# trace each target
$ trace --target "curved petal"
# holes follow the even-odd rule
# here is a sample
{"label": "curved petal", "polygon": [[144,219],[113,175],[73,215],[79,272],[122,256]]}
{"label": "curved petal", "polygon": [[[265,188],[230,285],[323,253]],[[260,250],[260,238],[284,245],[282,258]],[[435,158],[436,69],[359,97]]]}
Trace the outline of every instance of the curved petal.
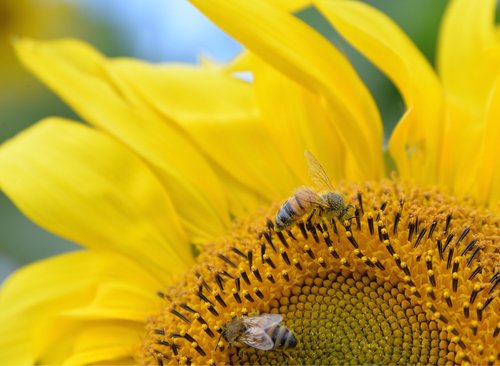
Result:
{"label": "curved petal", "polygon": [[36,42],[28,40],[18,40],[15,44],[19,57],[24,64],[60,96],[85,120],[111,134],[135,151],[153,167],[170,194],[184,225],[188,229],[193,241],[205,241],[223,233],[229,224],[229,218],[225,193],[218,179],[205,159],[173,122],[160,117],[149,110],[136,108],[128,99],[129,95],[114,84],[107,73],[105,58],[93,49],[83,43],[73,40],[67,40],[47,42]]}
{"label": "curved petal", "polygon": [[116,251],[140,262],[157,274],[182,273],[193,261],[191,251],[169,197],[156,177],[140,159],[118,142],[92,128],[65,120],[52,118],[43,121],[3,145],[0,149],[0,186],[18,207],[37,224],[63,237],[91,248],[104,248]]}
{"label": "curved petal", "polygon": [[[109,312],[115,315],[109,319],[120,320],[125,313],[128,322],[143,323],[145,314],[156,311],[162,301],[155,294],[156,290],[161,289],[163,285],[130,259],[112,252],[100,251],[78,251],[65,254],[32,264],[17,271],[4,283],[0,293],[0,363],[10,365],[44,363],[62,363],[67,356],[58,342],[71,341],[71,332],[62,337],[62,328],[48,328],[44,327],[65,312],[70,312],[74,309],[92,308],[101,312]],[[128,333],[115,332],[115,344],[130,347],[130,338]],[[100,287],[105,283],[108,293],[113,287],[115,299],[102,300]],[[128,326],[136,332],[136,337],[140,337],[140,331],[134,327]],[[99,338],[98,334],[94,333],[94,337]],[[142,290],[138,297],[138,289]],[[137,314],[130,318],[131,313]]]}
{"label": "curved petal", "polygon": [[122,365],[122,360],[132,359],[141,341],[145,327],[145,323],[112,320],[100,321],[78,321],[55,318],[50,321],[35,334],[35,338],[45,338],[50,333],[50,343],[40,354],[38,358],[43,364],[56,365],[81,365],[108,364]]}
{"label": "curved petal", "polygon": [[134,321],[141,321],[151,315],[151,302],[155,291],[151,292],[151,288],[145,289],[143,285],[139,286],[135,286],[129,283],[120,282],[110,278],[106,282],[102,282],[96,290],[91,301],[83,306],[77,306],[61,313],[65,318],[80,319],[93,319],[97,320],[106,319],[116,319]]}
{"label": "curved petal", "polygon": [[312,0],[272,0],[274,4],[278,6],[283,9],[287,10],[291,12],[294,12],[302,10],[312,4]]}
{"label": "curved petal", "polygon": [[444,16],[438,42],[437,66],[440,76],[448,94],[460,100],[456,104],[466,104],[473,107],[483,106],[488,97],[489,92],[495,79],[492,75],[498,74],[499,64],[498,52],[491,52],[492,48],[498,48],[499,45],[495,23],[496,0],[485,0],[481,1],[469,0],[455,0],[450,3]]}
{"label": "curved petal", "polygon": [[243,186],[223,170],[215,168],[215,169],[224,185],[226,192],[227,190],[229,207],[232,217],[242,217],[255,214],[256,209],[269,205],[269,199],[265,199],[264,197],[259,197],[258,193],[250,190]]}
{"label": "curved petal", "polygon": [[[143,328],[139,327],[134,328],[131,324],[114,322],[110,324],[92,326],[88,326],[79,330],[78,338],[74,350],[69,358],[65,360],[65,365],[87,365],[106,362],[123,365],[125,360],[132,358],[137,344],[140,340],[140,333]],[[121,334],[118,340],[115,334]],[[129,364],[135,364],[130,360],[129,360]]]}
{"label": "curved petal", "polygon": [[319,9],[338,31],[346,39],[389,77],[399,90],[407,107],[407,112],[397,126],[391,138],[389,149],[398,167],[398,171],[401,176],[415,178],[421,182],[434,182],[438,173],[440,156],[442,129],[443,109],[442,90],[431,66],[413,43],[389,17],[368,5],[358,1],[334,0],[317,0],[316,4]]}
{"label": "curved petal", "polygon": [[190,135],[208,160],[216,164],[241,185],[269,201],[280,195],[287,193],[296,185],[287,167],[281,159],[268,137],[257,123],[258,113],[252,85],[237,79],[226,73],[220,68],[203,68],[179,65],[156,66],[130,59],[121,59],[110,62],[109,72],[121,90],[126,90],[130,95],[129,99],[139,108],[150,108],[168,119],[176,122]]}
{"label": "curved petal", "polygon": [[500,76],[498,76],[492,89],[488,102],[484,125],[484,130],[482,131],[480,143],[476,147],[476,153],[471,155],[468,162],[472,166],[473,170],[468,175],[469,180],[472,180],[473,187],[472,194],[479,202],[488,204],[489,207],[496,212],[500,212],[500,148],[498,144],[500,140],[500,102]]}
{"label": "curved petal", "polygon": [[346,164],[346,157],[349,153],[349,147],[344,145],[329,120],[328,115],[321,100],[307,89],[277,71],[254,55],[247,51],[245,55],[236,60],[228,69],[232,72],[250,71],[253,75],[255,90],[261,115],[261,124],[260,129],[266,130],[281,154],[280,159],[287,162],[290,168],[299,179],[300,184],[308,183],[309,179],[304,153],[305,149],[312,151],[322,164],[331,179],[335,181],[344,178],[356,180],[370,177],[362,177],[351,175]]}
{"label": "curved petal", "polygon": [[[205,151],[209,152],[219,164],[242,184],[250,188],[251,192],[255,192],[257,197],[263,197],[269,202],[280,196],[288,194],[296,185],[296,181],[271,142],[268,135],[261,129],[259,124],[252,120],[243,121],[228,121],[224,123],[216,122],[207,122],[191,123],[187,128],[194,138]],[[220,141],[225,141],[222,148]]]}
{"label": "curved petal", "polygon": [[[438,68],[447,96],[447,117],[439,181],[442,186],[448,187],[457,195],[471,194],[484,203],[492,192],[492,174],[487,170],[494,167],[491,163],[490,158],[496,159],[497,155],[485,156],[487,150],[492,155],[491,148],[495,149],[497,144],[490,138],[497,135],[491,124],[492,107],[491,101],[495,99],[497,84],[500,73],[500,44],[495,23],[496,0],[487,0],[479,2],[468,0],[456,0],[451,2],[445,14],[439,36],[438,49]],[[490,148],[486,146],[486,141],[493,142]]]}
{"label": "curved petal", "polygon": [[308,88],[314,93],[320,94],[321,102],[325,104],[330,122],[345,145],[349,146],[356,166],[357,176],[380,177],[383,173],[383,154],[373,153],[381,150],[382,142],[382,134],[381,123],[376,106],[369,92],[345,57],[324,38],[313,29],[287,12],[279,9],[276,5],[263,0],[248,1],[242,0],[216,0],[208,2],[199,0],[191,0],[193,4],[231,35],[241,42],[258,56],[284,74]]}

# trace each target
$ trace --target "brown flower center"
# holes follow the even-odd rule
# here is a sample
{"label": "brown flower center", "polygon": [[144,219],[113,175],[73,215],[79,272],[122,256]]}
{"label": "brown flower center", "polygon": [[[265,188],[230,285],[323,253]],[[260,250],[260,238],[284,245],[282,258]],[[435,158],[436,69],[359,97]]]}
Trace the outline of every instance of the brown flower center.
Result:
{"label": "brown flower center", "polygon": [[[321,217],[304,218],[282,233],[275,229],[274,218],[277,206],[255,221],[237,223],[232,234],[204,248],[198,264],[179,282],[159,293],[165,300],[165,308],[147,322],[146,335],[138,358],[141,362],[153,364],[355,364],[493,364],[499,361],[498,342],[499,324],[498,305],[499,219],[465,201],[457,201],[436,191],[410,188],[395,180],[360,187],[349,185],[338,187],[346,199],[356,206],[356,218],[343,223]],[[270,313],[282,315],[283,321],[279,324],[290,330],[298,341],[296,347],[279,347],[280,336],[264,329],[275,343],[274,349],[264,350],[245,341],[248,328],[242,327],[236,342],[226,336],[227,327],[233,318],[243,320]]]}

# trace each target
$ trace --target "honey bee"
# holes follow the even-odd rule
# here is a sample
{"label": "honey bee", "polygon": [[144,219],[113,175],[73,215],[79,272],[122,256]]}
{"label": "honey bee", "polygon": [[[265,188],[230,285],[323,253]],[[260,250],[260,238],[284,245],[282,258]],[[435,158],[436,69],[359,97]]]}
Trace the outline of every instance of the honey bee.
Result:
{"label": "honey bee", "polygon": [[277,229],[282,230],[287,228],[297,222],[300,218],[309,213],[311,215],[317,214],[328,218],[335,217],[342,221],[352,219],[355,214],[355,207],[351,204],[346,205],[344,199],[340,194],[335,192],[329,179],[322,166],[312,154],[306,150],[305,155],[309,170],[309,174],[313,182],[322,193],[317,193],[312,187],[302,186],[296,189],[291,197],[287,199],[279,209],[275,218]]}
{"label": "honey bee", "polygon": [[240,347],[247,345],[259,350],[264,350],[279,349],[283,350],[296,347],[297,341],[291,330],[279,323],[283,320],[282,316],[278,314],[263,314],[255,316],[243,316],[235,318],[225,325],[221,336],[230,344]]}

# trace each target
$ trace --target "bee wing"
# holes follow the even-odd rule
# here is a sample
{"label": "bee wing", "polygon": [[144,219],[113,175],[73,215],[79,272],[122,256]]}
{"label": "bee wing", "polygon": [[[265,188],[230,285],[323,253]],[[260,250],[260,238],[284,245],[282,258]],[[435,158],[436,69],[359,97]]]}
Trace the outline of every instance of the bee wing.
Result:
{"label": "bee wing", "polygon": [[309,173],[310,177],[313,182],[318,188],[333,191],[333,187],[330,180],[327,175],[322,166],[319,162],[310,151],[306,150],[305,149],[304,154],[308,165]]}
{"label": "bee wing", "polygon": [[249,326],[249,328],[260,328],[264,330],[272,326],[281,322],[284,318],[279,314],[261,314],[256,316],[246,317],[243,319],[245,325]]}
{"label": "bee wing", "polygon": [[304,185],[299,187],[294,190],[294,196],[298,197],[301,201],[304,201],[314,203],[320,203],[322,202],[321,198],[318,193],[317,193],[310,187]]}
{"label": "bee wing", "polygon": [[269,335],[267,335],[263,329],[259,327],[249,327],[245,332],[239,339],[248,345],[254,348],[261,350],[269,350],[274,347],[274,343]]}
{"label": "bee wing", "polygon": [[309,187],[305,186],[301,186],[294,191],[294,196],[299,200],[302,202],[306,202],[313,203],[319,206],[327,208],[329,207],[327,203],[321,198],[322,197]]}

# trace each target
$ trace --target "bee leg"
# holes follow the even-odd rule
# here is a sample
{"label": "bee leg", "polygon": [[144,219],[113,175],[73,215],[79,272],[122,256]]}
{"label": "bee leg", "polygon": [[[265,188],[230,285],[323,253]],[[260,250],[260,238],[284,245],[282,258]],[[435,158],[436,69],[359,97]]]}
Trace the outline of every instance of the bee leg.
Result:
{"label": "bee leg", "polygon": [[238,357],[240,357],[242,349],[241,347],[235,346],[235,350]]}
{"label": "bee leg", "polygon": [[346,220],[350,221],[356,217],[356,209],[352,204],[348,204],[342,211],[341,216],[342,220]]}
{"label": "bee leg", "polygon": [[308,215],[305,221],[307,225],[310,225],[311,221],[313,218],[313,217],[317,211],[316,207],[315,209],[312,210]]}

